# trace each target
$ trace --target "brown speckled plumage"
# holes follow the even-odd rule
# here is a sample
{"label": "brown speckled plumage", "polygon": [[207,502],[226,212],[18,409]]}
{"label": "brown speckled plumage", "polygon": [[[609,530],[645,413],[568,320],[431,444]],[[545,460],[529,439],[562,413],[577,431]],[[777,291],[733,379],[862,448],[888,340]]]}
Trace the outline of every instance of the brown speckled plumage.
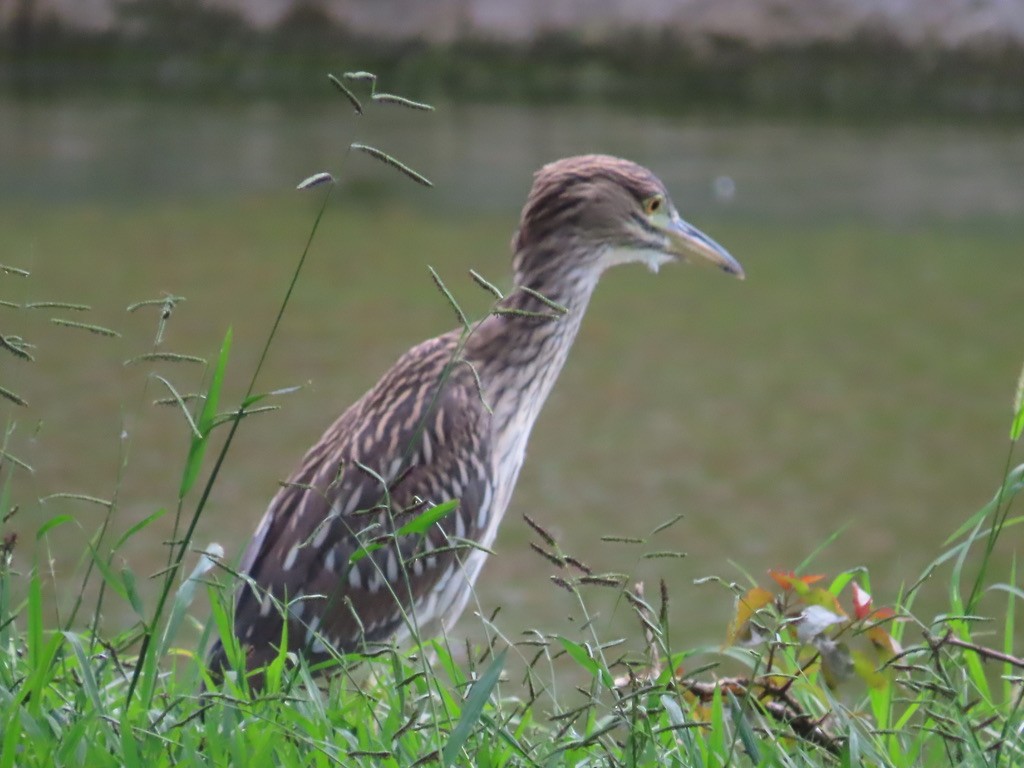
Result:
{"label": "brown speckled plumage", "polygon": [[[567,309],[563,315],[528,291],[514,289],[498,304],[502,312],[486,317],[466,339],[457,329],[413,347],[324,433],[272,501],[239,567],[251,582],[239,588],[233,628],[247,650],[249,668],[263,666],[273,655],[282,635],[282,605],[288,605],[288,645],[316,662],[329,656],[328,644],[341,653],[360,649],[365,643],[436,631],[440,622],[452,623],[462,611],[485,556],[485,550],[465,545],[470,541],[489,549],[512,495],[531,428],[566,359],[590,297],[602,272],[614,264],[638,260],[654,267],[688,253],[711,259],[727,271],[743,276],[738,264],[714,243],[679,219],[660,180],[639,165],[616,158],[592,154],[551,163],[538,171],[513,242],[514,286],[524,286]],[[427,534],[392,535],[424,508],[458,498],[459,508],[433,525]],[[349,558],[362,546],[375,540],[385,546],[354,562]],[[226,662],[219,642],[211,651],[210,667],[217,672]]]}

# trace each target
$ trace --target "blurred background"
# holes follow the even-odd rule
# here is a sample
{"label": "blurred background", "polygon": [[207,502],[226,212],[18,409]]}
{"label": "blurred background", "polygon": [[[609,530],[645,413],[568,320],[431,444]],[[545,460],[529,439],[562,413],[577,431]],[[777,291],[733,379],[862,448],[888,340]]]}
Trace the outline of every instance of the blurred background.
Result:
{"label": "blurred background", "polygon": [[[341,179],[257,389],[302,388],[242,425],[200,525],[196,545],[218,541],[237,557],[281,481],[327,425],[409,346],[455,322],[426,270],[432,264],[471,315],[482,316],[489,300],[466,275],[470,268],[507,287],[509,241],[535,168],[562,155],[603,151],[635,159],[661,175],[683,215],[732,251],[748,270],[745,284],[697,268],[617,269],[600,286],[566,370],[537,426],[517,492],[478,590],[479,608],[512,638],[527,628],[571,633],[582,618],[574,598],[549,584],[553,567],[529,550],[525,512],[557,535],[564,549],[595,568],[670,587],[676,644],[721,643],[733,605],[726,590],[693,582],[709,575],[740,581],[814,558],[809,570],[833,574],[863,565],[878,603],[891,604],[943,550],[943,541],[993,495],[1005,471],[1013,396],[1024,352],[1021,252],[1024,224],[1024,7],[1011,0],[779,0],[313,1],[273,0],[3,0],[0,17],[0,265],[0,329],[33,344],[34,363],[0,355],[0,386],[24,401],[0,400],[5,455],[0,482],[18,511],[3,523],[22,571],[38,556],[64,617],[74,602],[87,561],[82,548],[102,527],[108,507],[69,494],[115,502],[106,546],[158,509],[168,513],[122,546],[114,564],[135,569],[145,598],[168,555],[189,431],[156,373],[184,394],[202,389],[202,365],[130,362],[158,344],[159,305],[126,312],[134,302],[180,295],[158,349],[213,359],[229,326],[235,336],[222,408],[232,408],[244,392],[322,198],[293,188],[310,173],[329,170]],[[382,89],[436,105],[434,114],[375,104],[358,118],[324,77],[349,70],[376,71]],[[603,636],[639,635],[625,603],[597,590],[590,603]],[[352,140],[375,144],[432,179],[429,190],[346,148]],[[923,590],[917,607],[925,617],[947,605],[943,578]],[[132,607],[113,597],[104,617],[113,629],[133,622]],[[679,514],[683,519],[640,546],[602,540],[603,536],[642,537]],[[484,637],[479,621],[466,617],[459,629],[475,641]],[[1004,540],[996,572],[1006,574],[1015,548]],[[113,337],[62,324],[65,320],[110,328]],[[64,521],[37,543],[36,531],[49,520]],[[644,558],[663,551],[686,552],[686,558]]]}

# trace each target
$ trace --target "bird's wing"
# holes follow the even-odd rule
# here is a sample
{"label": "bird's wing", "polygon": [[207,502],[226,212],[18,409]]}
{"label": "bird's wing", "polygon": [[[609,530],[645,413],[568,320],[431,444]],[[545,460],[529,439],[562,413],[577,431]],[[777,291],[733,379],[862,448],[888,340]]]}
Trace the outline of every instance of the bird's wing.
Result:
{"label": "bird's wing", "polygon": [[[240,571],[249,579],[239,591],[234,628],[240,640],[250,647],[250,666],[258,665],[280,644],[282,623],[280,604],[289,604],[289,647],[307,650],[314,659],[322,656],[321,638],[343,651],[355,650],[365,641],[389,637],[400,627],[411,607],[428,603],[435,610],[445,581],[458,567],[458,540],[473,539],[486,524],[492,496],[490,418],[474,372],[467,363],[455,363],[457,337],[451,334],[423,343],[406,354],[386,376],[337,420],[305,457],[299,468],[275,496],[244,556]],[[421,534],[393,535],[425,509],[456,498],[460,506]],[[379,545],[371,554],[356,555],[363,547]]]}

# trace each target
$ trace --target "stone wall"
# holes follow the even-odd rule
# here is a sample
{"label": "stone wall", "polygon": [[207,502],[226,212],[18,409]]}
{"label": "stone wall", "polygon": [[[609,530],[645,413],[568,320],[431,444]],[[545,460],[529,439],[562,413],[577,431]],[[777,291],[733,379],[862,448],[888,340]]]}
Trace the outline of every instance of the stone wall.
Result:
{"label": "stone wall", "polygon": [[[626,31],[673,35],[681,41],[694,42],[708,38],[731,39],[756,47],[780,47],[818,43],[840,43],[864,36],[885,37],[912,48],[949,49],[982,49],[995,45],[1024,46],[1024,2],[1020,0],[177,0],[178,5],[235,12],[254,28],[268,31],[301,6],[317,8],[349,31],[369,38],[394,39],[418,38],[438,42],[475,39],[524,43],[548,33],[568,33],[583,41],[597,43]],[[127,0],[0,0],[0,26],[8,26],[19,13],[36,22],[55,19],[65,26],[86,31],[116,31],[121,23],[117,8]],[[166,3],[171,0],[135,0]]]}

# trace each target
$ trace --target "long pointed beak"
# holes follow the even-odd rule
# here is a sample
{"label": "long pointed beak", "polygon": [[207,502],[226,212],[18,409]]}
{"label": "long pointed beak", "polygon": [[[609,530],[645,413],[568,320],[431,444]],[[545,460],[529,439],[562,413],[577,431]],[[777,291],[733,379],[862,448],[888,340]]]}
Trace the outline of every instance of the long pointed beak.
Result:
{"label": "long pointed beak", "polygon": [[670,242],[669,252],[685,260],[692,258],[707,262],[742,280],[746,277],[742,266],[728,251],[711,238],[676,215],[669,222],[664,231],[668,235]]}

